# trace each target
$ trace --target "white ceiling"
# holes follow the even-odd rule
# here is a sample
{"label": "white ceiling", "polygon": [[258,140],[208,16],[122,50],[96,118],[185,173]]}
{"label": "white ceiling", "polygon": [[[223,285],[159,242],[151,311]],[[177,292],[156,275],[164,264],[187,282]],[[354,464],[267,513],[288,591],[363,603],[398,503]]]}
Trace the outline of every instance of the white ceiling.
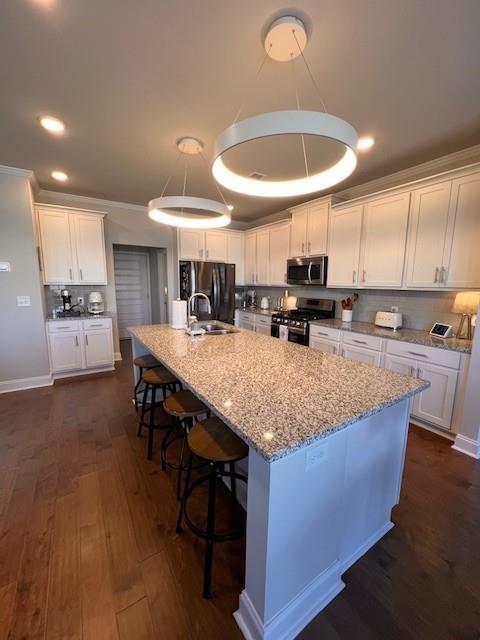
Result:
{"label": "white ceiling", "polygon": [[[159,195],[176,156],[175,138],[193,134],[204,141],[208,158],[216,135],[231,123],[240,104],[245,99],[244,117],[263,111],[295,107],[294,85],[290,66],[268,60],[258,82],[253,81],[263,53],[261,34],[274,17],[290,11],[306,19],[311,37],[305,51],[329,111],[350,121],[361,134],[374,134],[377,144],[370,153],[362,155],[356,172],[343,188],[480,142],[480,0],[299,0],[296,8],[288,10],[276,0],[101,0],[4,0],[0,5],[0,163],[34,170],[41,187],[121,201],[142,204]],[[257,144],[232,156],[237,165],[275,177],[303,167],[299,140],[288,137]],[[225,192],[226,199],[235,205],[234,218],[247,221],[282,209],[293,202],[249,198]],[[206,167],[199,157],[191,159],[189,194],[215,197],[215,189]],[[39,128],[35,118],[44,112],[64,119],[68,132],[61,138],[51,136]],[[320,103],[299,60],[297,75],[303,107],[320,109]],[[67,185],[54,182],[48,174],[57,167],[72,176]],[[321,164],[323,157],[314,141],[307,141],[312,164]],[[180,185],[182,171],[178,171],[170,192]]]}

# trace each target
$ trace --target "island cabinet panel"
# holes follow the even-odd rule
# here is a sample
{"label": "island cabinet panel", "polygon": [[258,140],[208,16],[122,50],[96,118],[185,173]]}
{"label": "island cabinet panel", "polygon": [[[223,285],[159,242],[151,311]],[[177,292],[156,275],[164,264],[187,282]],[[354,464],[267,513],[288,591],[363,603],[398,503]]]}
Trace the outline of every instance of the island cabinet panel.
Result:
{"label": "island cabinet panel", "polygon": [[72,248],[70,224],[70,217],[67,211],[43,208],[37,208],[42,257],[43,279],[45,284],[59,284],[74,283],[74,256]]}
{"label": "island cabinet panel", "polygon": [[82,210],[78,210],[50,205],[36,205],[44,284],[107,284],[103,219],[104,213]]}
{"label": "island cabinet panel", "polygon": [[404,193],[399,195],[376,199],[365,206],[364,212],[360,278],[360,286],[365,287],[398,288],[402,286],[403,271],[410,197],[410,193]]}
{"label": "island cabinet panel", "polygon": [[445,244],[445,252],[441,277],[443,285],[450,288],[480,288],[480,172],[453,180],[450,205],[449,220]]}
{"label": "island cabinet panel", "polygon": [[441,286],[440,278],[443,262],[451,189],[451,181],[446,181],[413,191],[411,205],[411,213],[405,283],[407,287],[416,288],[437,288]]}
{"label": "island cabinet panel", "polygon": [[329,254],[327,286],[334,287],[347,287],[354,288],[358,286],[358,277],[362,223],[363,205],[333,209],[330,216],[329,245]]}

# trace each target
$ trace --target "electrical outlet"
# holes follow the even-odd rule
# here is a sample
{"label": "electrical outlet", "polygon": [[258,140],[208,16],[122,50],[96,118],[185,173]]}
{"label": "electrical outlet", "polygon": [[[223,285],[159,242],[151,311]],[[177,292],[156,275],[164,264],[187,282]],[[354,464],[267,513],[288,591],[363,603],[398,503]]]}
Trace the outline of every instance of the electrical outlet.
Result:
{"label": "electrical outlet", "polygon": [[78,298],[77,296],[77,303],[80,305],[84,305],[84,298],[83,296],[79,296]]}
{"label": "electrical outlet", "polygon": [[17,296],[17,306],[20,307],[27,307],[31,306],[31,300],[30,296],[23,295],[21,296]]}
{"label": "electrical outlet", "polygon": [[324,444],[315,447],[308,451],[306,457],[306,463],[305,470],[307,471],[323,463],[327,458],[328,448],[328,444]]}

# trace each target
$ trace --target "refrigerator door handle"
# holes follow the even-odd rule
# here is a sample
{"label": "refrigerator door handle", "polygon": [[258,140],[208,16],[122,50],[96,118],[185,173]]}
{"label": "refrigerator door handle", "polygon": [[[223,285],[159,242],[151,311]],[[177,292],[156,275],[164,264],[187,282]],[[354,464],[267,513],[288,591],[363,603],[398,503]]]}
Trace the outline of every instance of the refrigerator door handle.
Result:
{"label": "refrigerator door handle", "polygon": [[214,319],[218,319],[218,314],[220,302],[219,297],[218,274],[218,267],[215,265],[213,269],[213,274],[212,272],[213,280],[213,297],[212,295],[213,300],[211,300],[212,314]]}

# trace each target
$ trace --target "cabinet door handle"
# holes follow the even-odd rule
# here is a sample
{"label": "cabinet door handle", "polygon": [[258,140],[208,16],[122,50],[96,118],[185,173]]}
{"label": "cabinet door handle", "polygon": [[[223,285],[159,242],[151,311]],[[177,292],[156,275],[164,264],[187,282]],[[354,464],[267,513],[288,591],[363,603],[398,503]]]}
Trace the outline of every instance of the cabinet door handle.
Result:
{"label": "cabinet door handle", "polygon": [[308,253],[312,252],[311,251],[311,243],[309,240],[308,245]]}
{"label": "cabinet door handle", "polygon": [[304,246],[304,242],[302,242],[302,246],[301,253],[303,254],[305,253]]}
{"label": "cabinet door handle", "polygon": [[352,281],[354,285],[356,282],[357,274],[356,270],[353,270]]}
{"label": "cabinet door handle", "polygon": [[203,257],[203,249],[200,249],[199,252],[200,259],[201,258]]}
{"label": "cabinet door handle", "polygon": [[412,351],[408,351],[409,354],[416,357],[428,358],[429,356],[425,354]]}
{"label": "cabinet door handle", "polygon": [[79,271],[80,273],[80,279],[83,280],[83,273],[81,267]]}
{"label": "cabinet door handle", "polygon": [[435,283],[439,283],[439,269],[438,265],[435,269],[434,282]]}
{"label": "cabinet door handle", "polygon": [[78,336],[75,336],[75,344],[77,348],[79,345],[79,343]]}
{"label": "cabinet door handle", "polygon": [[367,345],[369,344],[365,341],[356,339],[352,339],[352,341],[359,344]]}
{"label": "cabinet door handle", "polygon": [[362,282],[366,282],[367,273],[366,270],[363,270],[362,275]]}
{"label": "cabinet door handle", "polygon": [[337,347],[335,346],[333,346],[333,354],[335,354],[336,356],[337,352]]}
{"label": "cabinet door handle", "polygon": [[85,334],[85,342],[88,347],[89,342],[88,341],[88,336],[89,335]]}
{"label": "cabinet door handle", "polygon": [[447,270],[443,265],[440,270],[440,278],[439,282],[443,284],[446,284],[447,278]]}
{"label": "cabinet door handle", "polygon": [[206,258],[210,257],[209,256],[209,251],[210,250],[206,249]]}
{"label": "cabinet door handle", "polygon": [[73,275],[72,270],[70,267],[69,270],[70,280],[73,280]]}

